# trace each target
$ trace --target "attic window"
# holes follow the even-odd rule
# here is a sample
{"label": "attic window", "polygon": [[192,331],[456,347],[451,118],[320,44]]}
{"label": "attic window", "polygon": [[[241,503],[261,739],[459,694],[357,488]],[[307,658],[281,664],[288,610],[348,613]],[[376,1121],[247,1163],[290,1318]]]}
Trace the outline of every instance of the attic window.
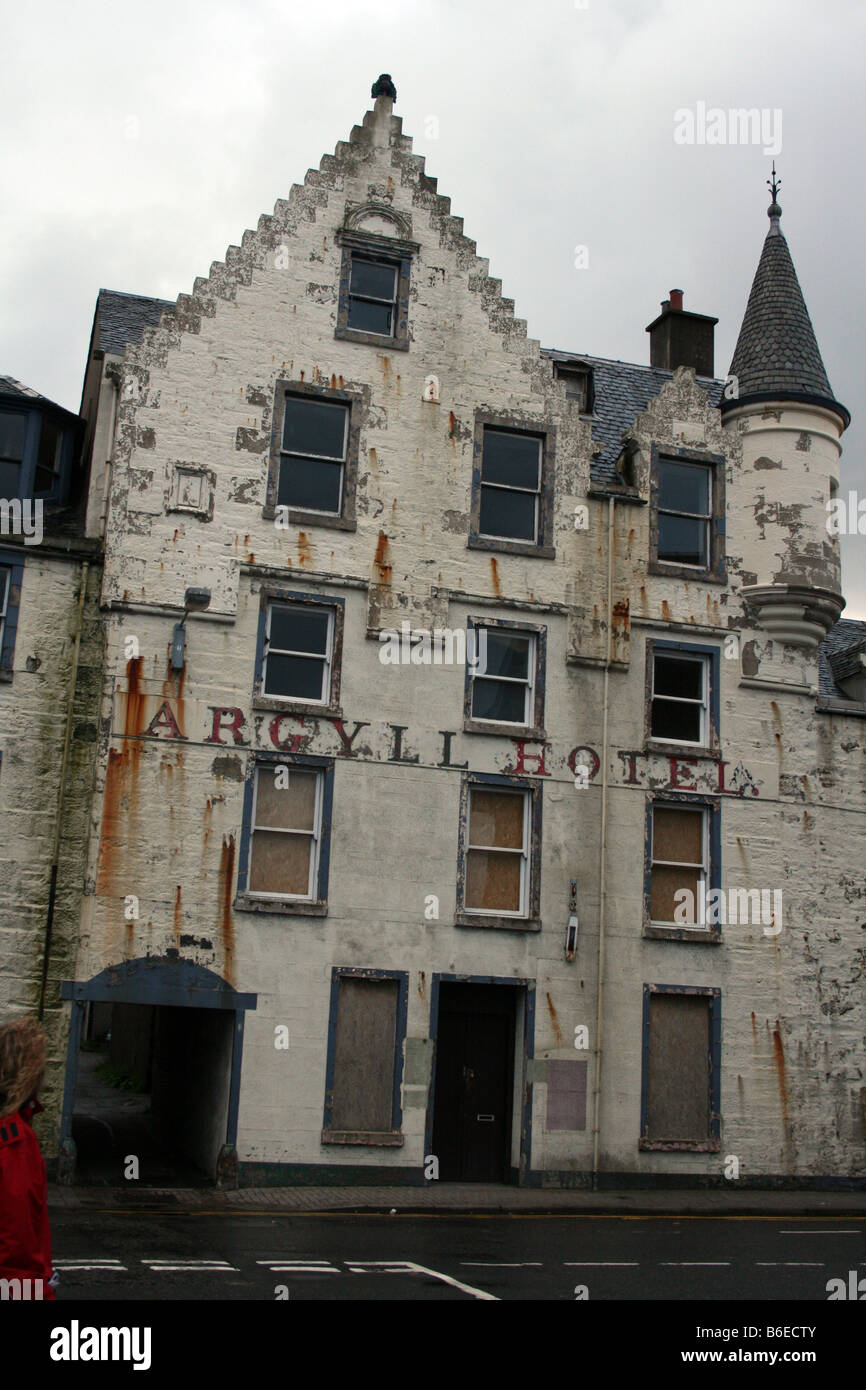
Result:
{"label": "attic window", "polygon": [[348,302],[347,327],[365,332],[392,336],[396,305],[398,265],[364,256],[352,255]]}
{"label": "attic window", "polygon": [[578,402],[580,413],[591,414],[594,407],[593,370],[588,364],[557,362],[553,363],[555,379],[564,381],[566,385],[566,399]]}
{"label": "attic window", "polygon": [[404,351],[409,349],[408,311],[411,265],[418,248],[416,244],[390,235],[381,235],[365,231],[340,229],[336,239],[343,250],[335,337],[376,347]]}

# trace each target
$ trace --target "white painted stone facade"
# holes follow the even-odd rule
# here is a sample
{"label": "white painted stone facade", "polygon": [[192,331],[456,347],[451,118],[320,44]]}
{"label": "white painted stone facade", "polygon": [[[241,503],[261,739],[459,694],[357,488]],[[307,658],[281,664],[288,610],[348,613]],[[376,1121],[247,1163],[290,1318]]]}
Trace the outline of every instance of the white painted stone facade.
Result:
{"label": "white painted stone facade", "polygon": [[[258,1000],[246,1017],[236,1157],[243,1164],[285,1165],[284,1179],[312,1165],[376,1165],[417,1182],[425,1164],[432,980],[436,974],[528,980],[535,1004],[533,1058],[515,1074],[512,1167],[518,1168],[521,1103],[532,1105],[531,1151],[522,1180],[554,1184],[584,1181],[592,1170],[598,989],[602,768],[580,789],[567,759],[581,745],[602,753],[607,622],[608,500],[591,490],[592,430],[479,258],[381,96],[361,127],[275,209],[127,357],[115,444],[102,594],[106,656],[99,759],[75,980],[86,981],[109,965],[177,951]],[[839,468],[828,420],[747,418],[726,428],[689,369],[677,372],[633,423],[636,498],[615,503],[609,688],[606,943],[598,1165],[603,1174],[722,1176],[726,1155],[737,1155],[742,1179],[866,1178],[865,943],[866,720],[854,714],[816,712],[817,650],[774,642],[743,613],[742,585],[772,583],[774,552],[791,532],[777,508],[806,498],[804,526],[824,545],[822,500]],[[293,751],[335,758],[327,916],[251,913],[234,902],[251,749],[274,747],[253,689],[261,585],[345,600],[340,702],[345,737],[329,718],[287,716],[279,732],[302,738]],[[722,888],[782,889],[783,924],[772,936],[759,925],[723,927],[720,943],[651,939],[642,934],[647,792],[668,787],[720,792]],[[321,1143],[332,967],[409,972],[400,1148]],[[474,772],[543,774],[539,931],[454,926],[462,763]],[[651,983],[721,990],[720,1141],[709,1152],[640,1150],[643,987]],[[378,635],[385,628],[463,628],[468,618],[517,620],[547,630],[544,746],[514,739],[463,731],[464,669],[381,664]],[[279,530],[263,515],[276,381],[328,385],[363,395],[354,532],[302,524]],[[555,429],[554,559],[468,548],[476,411]],[[351,204],[391,208],[411,222],[410,350],[395,351],[335,338],[342,251],[334,238]],[[651,572],[649,485],[653,447],[725,456],[728,583],[686,582]],[[672,765],[669,753],[646,751],[646,641],[700,642],[720,652],[720,752]],[[589,1062],[586,1128],[546,1130],[548,1061]],[[171,508],[177,463],[209,470],[215,480],[212,520]],[[212,589],[208,613],[188,619],[187,666],[180,679],[168,669],[169,641],[188,585]],[[578,880],[579,940],[573,963],[564,951],[571,878]],[[214,706],[243,712],[240,745],[227,728],[214,743]],[[139,920],[124,919],[126,896],[139,898]],[[274,1048],[276,1026],[289,1027],[289,1049]],[[589,1028],[589,1049],[575,1051],[575,1028]],[[438,378],[439,402],[423,399],[430,374]],[[428,895],[438,897],[439,920],[424,918]],[[574,529],[579,504],[590,512],[587,530]],[[171,737],[165,702],[184,737]],[[780,465],[756,474],[756,458]]]}

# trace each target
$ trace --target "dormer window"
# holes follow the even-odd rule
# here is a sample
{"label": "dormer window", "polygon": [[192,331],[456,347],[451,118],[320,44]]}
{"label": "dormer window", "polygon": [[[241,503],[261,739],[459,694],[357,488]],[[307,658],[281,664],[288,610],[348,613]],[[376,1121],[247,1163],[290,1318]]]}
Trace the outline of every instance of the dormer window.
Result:
{"label": "dormer window", "polygon": [[26,450],[29,417],[27,413],[5,411],[0,414],[0,497],[11,499],[19,496],[21,491],[21,472]]}
{"label": "dormer window", "polygon": [[554,361],[554,377],[566,384],[566,398],[577,403],[580,414],[592,414],[594,406],[593,372],[590,364],[576,360],[572,361]]}
{"label": "dormer window", "polygon": [[16,499],[39,499],[48,504],[63,504],[67,498],[76,442],[75,417],[24,388],[5,391],[2,382],[12,383],[10,378],[0,378],[0,498],[10,501]]}

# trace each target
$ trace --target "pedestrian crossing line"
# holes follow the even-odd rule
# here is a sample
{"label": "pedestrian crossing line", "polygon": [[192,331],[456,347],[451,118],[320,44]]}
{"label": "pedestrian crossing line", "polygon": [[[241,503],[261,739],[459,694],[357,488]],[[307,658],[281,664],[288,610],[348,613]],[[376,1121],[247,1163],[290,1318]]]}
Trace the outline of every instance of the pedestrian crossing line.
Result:
{"label": "pedestrian crossing line", "polygon": [[331,1273],[338,1274],[342,1272],[328,1261],[306,1260],[299,1259],[279,1261],[271,1260],[257,1260],[256,1265],[266,1267],[272,1272],[295,1273]]}
{"label": "pedestrian crossing line", "polygon": [[95,1271],[106,1270],[112,1272],[127,1272],[128,1267],[113,1259],[84,1259],[79,1260],[52,1260],[53,1268],[59,1272],[66,1272],[83,1270],[88,1271]]}
{"label": "pedestrian crossing line", "polygon": [[156,1259],[152,1260],[142,1259],[141,1263],[154,1272],[240,1272],[238,1268],[225,1261],[215,1260],[170,1260]]}

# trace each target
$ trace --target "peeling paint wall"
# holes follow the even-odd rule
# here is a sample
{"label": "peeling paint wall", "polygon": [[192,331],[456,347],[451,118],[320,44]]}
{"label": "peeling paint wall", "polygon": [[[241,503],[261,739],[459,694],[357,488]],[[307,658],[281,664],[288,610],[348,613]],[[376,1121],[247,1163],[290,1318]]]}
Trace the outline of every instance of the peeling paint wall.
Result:
{"label": "peeling paint wall", "polygon": [[[81,561],[45,555],[37,548],[26,550],[12,683],[0,685],[0,816],[3,828],[2,869],[0,873],[0,1012],[37,1014],[40,1002],[51,873],[51,856],[58,810],[65,725],[72,673],[75,631],[82,574]],[[40,1137],[52,1148],[58,1134],[68,1017],[59,1000],[59,981],[73,976],[76,961],[98,739],[98,712],[103,669],[103,628],[97,605],[101,575],[98,565],[91,565],[87,581],[64,798],[57,882],[43,1022],[49,1037],[49,1063],[42,1100],[46,1113],[38,1118]]]}
{"label": "peeling paint wall", "polygon": [[[537,982],[532,1167],[563,1181],[592,1167],[593,1095],[584,1131],[546,1130],[546,1059],[585,1061],[595,1053],[601,774],[579,791],[566,755],[580,745],[601,749],[603,666],[607,649],[607,503],[589,494],[593,433],[462,229],[395,120],[381,107],[228,253],[125,358],[125,373],[106,537],[106,670],[87,892],[76,978],[84,981],[110,963],[178,950],[259,999],[246,1021],[238,1148],[240,1162],[424,1167],[424,1110],[415,1091],[403,1103],[403,1148],[327,1148],[320,1143],[332,966],[407,970],[415,981],[441,973],[526,978]],[[696,449],[725,457],[729,583],[674,580],[650,572],[650,506],[618,504],[614,527],[607,959],[600,1167],[613,1172],[721,1174],[720,1155],[639,1152],[643,983],[722,988],[722,1153],[738,1154],[743,1176],[866,1175],[862,1105],[866,904],[862,874],[866,723],[814,713],[815,655],[778,649],[748,623],[739,589],[772,573],[771,550],[808,579],[809,544],[796,543],[789,461],[830,470],[833,456],[817,438],[809,453],[790,431],[745,457],[740,432],[725,428],[691,373],[681,369],[634,422],[636,496],[648,501],[651,450]],[[265,743],[274,713],[255,709],[253,688],[260,587],[271,579],[345,601],[340,730],[332,719],[287,714],[279,732],[287,750],[336,757],[327,917],[261,915],[234,904],[249,750]],[[658,785],[719,787],[717,761],[684,759],[674,784],[669,760],[645,753],[645,641],[682,636],[718,646],[738,634],[745,659],[721,659],[721,755],[729,779],[722,799],[723,885],[783,888],[784,930],[770,939],[757,927],[727,927],[720,945],[646,939],[642,934],[646,791]],[[466,929],[454,924],[461,770],[508,773],[520,767],[543,782],[540,932]],[[469,617],[518,619],[547,627],[545,747],[463,731],[463,669],[381,665],[377,637],[384,627],[463,627]],[[355,530],[302,524],[279,530],[264,514],[276,381],[325,385],[361,396]],[[468,549],[475,412],[519,417],[556,430],[553,559]],[[342,253],[335,239],[349,205],[370,202],[398,212],[420,248],[411,267],[408,352],[335,338]],[[189,585],[212,589],[208,614],[188,620],[187,669],[178,677],[167,668],[172,627]],[[179,461],[209,479],[213,500],[196,514],[172,510]],[[410,989],[406,1054],[413,1057],[429,1035],[429,999]],[[563,958],[570,878],[579,880],[580,934],[576,962]],[[771,693],[740,684],[767,659],[789,669],[788,688]],[[123,899],[139,897],[139,920],[124,920]],[[574,1050],[576,1027],[589,1028],[589,1053]],[[423,399],[429,374],[438,377],[440,402]],[[276,1026],[289,1027],[290,1048],[274,1049]],[[577,504],[589,508],[589,529],[574,529]],[[437,895],[439,920],[425,919],[425,898]],[[213,722],[220,707],[244,716]]]}

